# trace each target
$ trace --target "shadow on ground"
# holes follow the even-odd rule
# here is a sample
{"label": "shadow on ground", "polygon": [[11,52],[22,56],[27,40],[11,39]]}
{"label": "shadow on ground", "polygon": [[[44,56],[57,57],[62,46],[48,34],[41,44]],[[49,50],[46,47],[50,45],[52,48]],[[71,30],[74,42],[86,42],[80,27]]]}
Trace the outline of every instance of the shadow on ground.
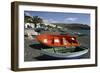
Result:
{"label": "shadow on ground", "polygon": [[47,48],[51,48],[51,47],[43,45],[44,44],[33,44],[29,45],[30,47],[36,49],[41,50],[41,48],[46,49]]}

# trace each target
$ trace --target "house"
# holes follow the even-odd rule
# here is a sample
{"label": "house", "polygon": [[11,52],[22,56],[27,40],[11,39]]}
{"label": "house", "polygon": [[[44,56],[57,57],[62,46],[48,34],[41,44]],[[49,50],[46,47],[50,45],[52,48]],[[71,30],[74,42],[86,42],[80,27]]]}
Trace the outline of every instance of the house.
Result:
{"label": "house", "polygon": [[57,26],[57,28],[62,29],[62,27],[61,26]]}
{"label": "house", "polygon": [[25,28],[35,28],[35,25],[32,23],[25,23]]}
{"label": "house", "polygon": [[39,23],[36,24],[36,27],[35,26],[35,24],[33,23],[25,23],[25,28],[35,28],[40,28],[41,26],[41,24]]}

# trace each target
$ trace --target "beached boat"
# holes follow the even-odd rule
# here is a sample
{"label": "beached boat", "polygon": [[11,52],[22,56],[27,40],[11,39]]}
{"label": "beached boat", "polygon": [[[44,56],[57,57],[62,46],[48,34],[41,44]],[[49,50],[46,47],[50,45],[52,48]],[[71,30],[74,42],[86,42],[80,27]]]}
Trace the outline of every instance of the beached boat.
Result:
{"label": "beached boat", "polygon": [[[60,58],[73,59],[82,57],[84,54],[88,53],[89,49],[85,47],[79,46],[80,47],[70,48],[68,49],[67,47],[67,49],[63,47],[59,49],[60,48],[53,48],[41,49],[41,53],[50,57],[56,58]],[[54,50],[55,50],[55,51],[54,52]]]}
{"label": "beached boat", "polygon": [[60,35],[48,34],[42,34],[37,36],[36,35],[36,39],[41,43],[46,46],[49,46],[49,48],[44,48],[40,47],[41,49],[41,53],[50,56],[48,57],[52,56],[50,57],[61,58],[71,58],[80,57],[88,52],[89,49],[85,47],[80,46],[80,44],[77,40],[76,38],[78,37],[67,35],[69,34],[64,35]]}

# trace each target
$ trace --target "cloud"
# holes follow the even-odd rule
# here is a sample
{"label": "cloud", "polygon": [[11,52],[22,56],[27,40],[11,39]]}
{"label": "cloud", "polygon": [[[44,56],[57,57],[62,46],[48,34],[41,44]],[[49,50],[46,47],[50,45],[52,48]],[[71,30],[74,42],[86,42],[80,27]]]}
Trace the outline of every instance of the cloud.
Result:
{"label": "cloud", "polygon": [[65,21],[75,21],[79,18],[72,17],[74,18],[70,17],[68,18],[66,18]]}
{"label": "cloud", "polygon": [[52,19],[47,20],[51,23],[58,23],[59,21]]}
{"label": "cloud", "polygon": [[44,19],[43,20],[44,23],[49,23],[48,20]]}
{"label": "cloud", "polygon": [[76,22],[78,18],[72,17],[74,18],[70,17],[67,17],[69,18],[65,18],[63,21],[63,19],[59,20],[56,19],[56,20],[52,18],[46,19],[44,19],[44,22],[49,23],[67,23],[72,22]]}
{"label": "cloud", "polygon": [[27,16],[31,16],[31,14],[27,12],[25,12],[26,17]]}
{"label": "cloud", "polygon": [[51,23],[59,23],[59,21],[53,20],[52,19]]}

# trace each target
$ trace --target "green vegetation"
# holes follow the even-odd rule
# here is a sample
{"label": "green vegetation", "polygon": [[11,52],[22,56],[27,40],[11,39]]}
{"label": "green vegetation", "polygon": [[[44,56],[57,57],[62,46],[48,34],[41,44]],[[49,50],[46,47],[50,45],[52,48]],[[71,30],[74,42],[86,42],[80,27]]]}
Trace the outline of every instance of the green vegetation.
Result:
{"label": "green vegetation", "polygon": [[25,16],[24,21],[26,23],[34,23],[35,27],[36,27],[39,22],[41,24],[43,21],[43,19],[37,16],[29,17],[31,16]]}
{"label": "green vegetation", "polygon": [[32,23],[33,21],[32,17],[28,16],[25,16],[24,19],[24,23]]}
{"label": "green vegetation", "polygon": [[42,18],[41,18],[37,16],[33,16],[33,23],[35,24],[35,28],[39,22],[41,24],[43,22]]}

